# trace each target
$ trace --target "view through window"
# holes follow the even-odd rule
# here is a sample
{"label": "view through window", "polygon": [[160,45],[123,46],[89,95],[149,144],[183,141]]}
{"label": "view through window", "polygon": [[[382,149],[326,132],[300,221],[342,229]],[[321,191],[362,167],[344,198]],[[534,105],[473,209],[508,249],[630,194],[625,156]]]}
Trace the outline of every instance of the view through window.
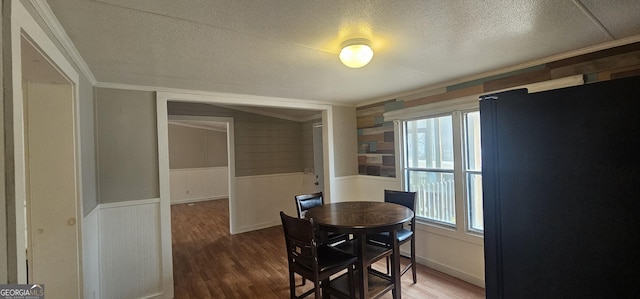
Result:
{"label": "view through window", "polygon": [[[466,216],[467,230],[474,232],[482,233],[483,229],[481,156],[480,139],[480,122],[479,111],[475,111],[453,111],[448,114],[405,121],[403,126],[404,138],[404,159],[403,168],[406,187],[409,191],[417,191],[416,216],[420,219],[445,226],[456,227],[461,220],[460,216]],[[464,207],[465,215],[457,215],[458,207]]]}

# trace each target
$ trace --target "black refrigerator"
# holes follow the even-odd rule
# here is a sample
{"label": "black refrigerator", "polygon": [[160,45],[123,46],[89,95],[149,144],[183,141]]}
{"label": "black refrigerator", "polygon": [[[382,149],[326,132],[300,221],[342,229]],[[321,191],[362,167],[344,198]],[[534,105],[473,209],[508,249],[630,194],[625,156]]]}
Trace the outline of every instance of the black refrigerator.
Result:
{"label": "black refrigerator", "polygon": [[524,89],[484,96],[480,100],[481,134],[483,173],[485,276],[487,298],[640,298],[640,77],[632,77],[530,94]]}

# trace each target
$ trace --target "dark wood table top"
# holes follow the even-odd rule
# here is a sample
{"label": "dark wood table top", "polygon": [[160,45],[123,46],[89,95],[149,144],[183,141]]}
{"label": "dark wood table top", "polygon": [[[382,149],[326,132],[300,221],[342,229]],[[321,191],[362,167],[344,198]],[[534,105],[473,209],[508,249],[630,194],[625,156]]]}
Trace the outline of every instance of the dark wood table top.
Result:
{"label": "dark wood table top", "polygon": [[358,259],[356,275],[358,298],[377,297],[395,288],[395,298],[401,298],[400,267],[399,254],[392,254],[392,274],[387,278],[381,280],[384,282],[375,282],[377,276],[369,273],[368,268],[377,259],[387,256],[387,250],[376,246],[369,246],[377,250],[367,250],[366,234],[381,232],[388,232],[392,234],[393,245],[392,249],[394,253],[399,253],[399,247],[395,233],[404,223],[410,221],[414,215],[412,210],[401,205],[383,202],[343,202],[326,204],[309,209],[304,218],[311,218],[322,230],[353,234],[356,236],[353,250]]}
{"label": "dark wood table top", "polygon": [[374,231],[378,229],[383,230],[388,229],[389,226],[399,225],[411,220],[414,215],[413,211],[403,206],[391,203],[381,202],[359,201],[355,202],[343,202],[326,204],[321,206],[315,207],[307,211],[305,218],[313,218],[315,223],[327,227],[331,227],[340,230],[362,230],[368,232]]}

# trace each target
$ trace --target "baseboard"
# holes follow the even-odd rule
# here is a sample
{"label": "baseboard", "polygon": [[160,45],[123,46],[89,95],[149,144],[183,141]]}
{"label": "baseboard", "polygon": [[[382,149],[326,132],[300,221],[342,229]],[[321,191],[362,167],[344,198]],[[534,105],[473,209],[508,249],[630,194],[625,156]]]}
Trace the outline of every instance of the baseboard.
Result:
{"label": "baseboard", "polygon": [[167,294],[161,293],[158,293],[154,294],[139,298],[140,299],[152,299],[167,298],[169,297],[165,295]]}
{"label": "baseboard", "polygon": [[263,229],[275,226],[281,225],[281,221],[279,220],[277,221],[271,221],[242,227],[236,229],[232,234],[237,234],[256,230]]}
{"label": "baseboard", "polygon": [[227,195],[223,195],[219,196],[212,197],[194,198],[184,199],[172,201],[169,203],[172,205],[177,204],[181,204],[199,202],[212,200],[227,199],[230,197]]}
{"label": "baseboard", "polygon": [[485,282],[484,278],[477,277],[470,274],[443,264],[436,262],[423,258],[416,256],[416,262],[438,271],[457,278],[465,281],[480,287],[485,288]]}

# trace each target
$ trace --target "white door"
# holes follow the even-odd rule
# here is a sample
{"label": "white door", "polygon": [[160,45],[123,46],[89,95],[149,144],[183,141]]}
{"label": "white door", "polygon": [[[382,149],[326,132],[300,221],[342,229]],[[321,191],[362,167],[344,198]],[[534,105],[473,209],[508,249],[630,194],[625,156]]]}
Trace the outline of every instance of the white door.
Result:
{"label": "white door", "polygon": [[27,82],[24,90],[24,119],[27,185],[27,203],[26,201],[28,252],[28,283],[45,284],[45,293],[48,298],[77,298],[80,293],[79,260],[79,245],[77,217],[77,204],[74,126],[73,91],[70,85],[39,84]]}
{"label": "white door", "polygon": [[314,161],[314,170],[316,191],[319,192],[324,191],[323,151],[323,143],[322,128],[322,124],[318,123],[313,125],[313,139]]}

